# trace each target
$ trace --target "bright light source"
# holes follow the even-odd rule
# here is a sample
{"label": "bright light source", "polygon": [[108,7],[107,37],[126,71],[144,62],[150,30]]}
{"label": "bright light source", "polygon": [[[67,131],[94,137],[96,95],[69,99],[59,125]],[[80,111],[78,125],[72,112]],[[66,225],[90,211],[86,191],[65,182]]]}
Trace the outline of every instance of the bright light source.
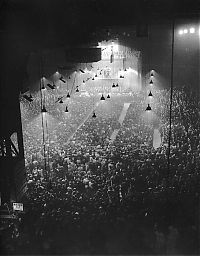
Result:
{"label": "bright light source", "polygon": [[189,33],[195,33],[195,28],[193,27],[191,27],[189,31],[191,32]]}
{"label": "bright light source", "polygon": [[58,73],[60,72],[56,71],[56,75],[60,74]]}
{"label": "bright light source", "polygon": [[182,35],[183,34],[183,30],[179,30],[179,35]]}
{"label": "bright light source", "polygon": [[185,29],[183,31],[184,34],[188,33],[188,31],[189,30]]}

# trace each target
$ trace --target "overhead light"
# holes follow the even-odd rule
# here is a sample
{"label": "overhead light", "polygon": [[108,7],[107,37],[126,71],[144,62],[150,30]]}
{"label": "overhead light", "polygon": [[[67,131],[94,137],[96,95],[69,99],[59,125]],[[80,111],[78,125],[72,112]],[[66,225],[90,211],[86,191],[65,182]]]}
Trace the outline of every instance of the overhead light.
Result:
{"label": "overhead light", "polygon": [[92,118],[96,118],[96,115],[94,111],[92,117]]}
{"label": "overhead light", "polygon": [[27,101],[32,102],[33,101],[32,96],[24,95],[23,96]]}
{"label": "overhead light", "polygon": [[146,109],[146,111],[151,111],[151,108],[149,104],[148,105]]}
{"label": "overhead light", "polygon": [[115,88],[116,87],[114,83],[113,82],[112,88]]}
{"label": "overhead light", "polygon": [[52,85],[48,83],[47,86],[51,89],[55,89],[55,85]]}
{"label": "overhead light", "polygon": [[149,84],[153,85],[153,81],[151,80]]}
{"label": "overhead light", "polygon": [[65,112],[69,112],[67,105],[65,111]]}
{"label": "overhead light", "polygon": [[108,93],[107,98],[110,98],[110,95]]}
{"label": "overhead light", "polygon": [[82,73],[84,73],[86,72],[81,69],[78,70]]}
{"label": "overhead light", "polygon": [[183,34],[183,30],[179,30],[179,35],[182,35]]}
{"label": "overhead light", "polygon": [[195,29],[196,28],[192,27],[189,29],[190,33],[195,33]]}
{"label": "overhead light", "polygon": [[44,85],[43,83],[41,89],[44,90],[46,89]]}
{"label": "overhead light", "polygon": [[47,111],[44,105],[43,106],[43,107],[41,111],[42,113],[46,113]]}
{"label": "overhead light", "polygon": [[148,95],[150,97],[152,97],[153,96],[151,90]]}
{"label": "overhead light", "polygon": [[60,99],[59,103],[63,103],[63,101],[64,100]]}
{"label": "overhead light", "polygon": [[76,92],[79,92],[78,86],[76,89]]}
{"label": "overhead light", "polygon": [[105,96],[104,98],[103,93],[100,99],[101,100],[105,100]]}
{"label": "overhead light", "polygon": [[184,34],[188,33],[188,29],[184,29],[183,32]]}
{"label": "overhead light", "polygon": [[70,95],[68,91],[67,98],[70,98]]}
{"label": "overhead light", "polygon": [[66,82],[63,77],[62,75],[59,79],[60,80],[64,83],[66,83]]}

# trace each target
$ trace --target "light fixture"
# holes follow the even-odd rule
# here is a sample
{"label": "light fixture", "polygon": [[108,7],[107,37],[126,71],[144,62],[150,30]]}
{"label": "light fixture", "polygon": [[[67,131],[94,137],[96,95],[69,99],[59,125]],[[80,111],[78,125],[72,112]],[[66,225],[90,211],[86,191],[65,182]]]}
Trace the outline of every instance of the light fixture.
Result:
{"label": "light fixture", "polygon": [[67,114],[69,111],[67,105],[65,111]]}
{"label": "light fixture", "polygon": [[104,98],[103,93],[100,99],[101,100],[105,100],[105,96]]}
{"label": "light fixture", "polygon": [[146,109],[146,111],[151,111],[151,108],[149,104],[148,105]]}
{"label": "light fixture", "polygon": [[183,32],[184,34],[188,33],[188,29],[184,29]]}
{"label": "light fixture", "polygon": [[192,27],[189,29],[190,33],[195,33],[195,29],[196,28]]}
{"label": "light fixture", "polygon": [[110,95],[108,93],[107,98],[110,99]]}
{"label": "light fixture", "polygon": [[153,81],[151,80],[149,84],[153,85]]}
{"label": "light fixture", "polygon": [[179,30],[179,35],[182,35],[183,34],[183,30]]}
{"label": "light fixture", "polygon": [[64,83],[66,83],[66,82],[63,77],[64,76],[62,76],[58,79]]}
{"label": "light fixture", "polygon": [[96,118],[96,115],[94,111],[92,117],[92,118]]}
{"label": "light fixture", "polygon": [[50,89],[54,90],[52,89],[55,89],[55,85],[52,85],[48,83],[47,85]]}
{"label": "light fixture", "polygon": [[112,88],[115,88],[116,87],[114,83],[113,82]]}
{"label": "light fixture", "polygon": [[78,86],[76,89],[76,92],[79,92]]}
{"label": "light fixture", "polygon": [[84,73],[86,72],[81,69],[78,70],[82,73]]}
{"label": "light fixture", "polygon": [[68,91],[67,98],[70,98],[70,95]]}
{"label": "light fixture", "polygon": [[152,97],[153,96],[151,90],[148,95],[150,97]]}
{"label": "light fixture", "polygon": [[44,90],[46,89],[44,85],[43,83],[41,89]]}
{"label": "light fixture", "polygon": [[44,105],[43,106],[41,112],[44,113],[48,112],[47,111]]}
{"label": "light fixture", "polygon": [[30,96],[26,95],[23,95],[23,96],[27,101],[32,102],[33,100],[31,94]]}
{"label": "light fixture", "polygon": [[59,103],[63,103],[63,101],[64,100],[60,99]]}

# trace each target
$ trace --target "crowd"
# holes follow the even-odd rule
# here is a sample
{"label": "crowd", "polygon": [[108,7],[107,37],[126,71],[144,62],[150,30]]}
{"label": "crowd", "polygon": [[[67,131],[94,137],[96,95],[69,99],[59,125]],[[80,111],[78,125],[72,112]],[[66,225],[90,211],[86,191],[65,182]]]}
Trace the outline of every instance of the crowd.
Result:
{"label": "crowd", "polygon": [[[59,121],[58,129],[53,131],[56,136],[55,143],[50,144],[46,171],[44,171],[44,160],[42,153],[38,154],[40,145],[29,136],[31,132],[28,119],[25,120],[24,130],[27,159],[28,190],[24,202],[26,209],[19,226],[18,236],[13,238],[12,248],[6,249],[9,253],[28,254],[26,253],[62,254],[193,254],[197,253],[198,221],[198,208],[200,167],[199,128],[199,103],[195,96],[185,90],[175,90],[173,95],[172,132],[170,158],[168,158],[169,114],[170,92],[166,90],[154,91],[154,99],[151,104],[154,115],[149,116],[145,113],[146,96],[145,92],[134,92],[123,95],[111,95],[111,99],[107,99],[97,105],[98,98],[89,98],[79,97],[74,105],[73,112],[66,126],[75,126],[70,132],[61,134],[64,128],[64,120]],[[156,127],[162,133],[162,143],[158,149],[153,149],[153,131]],[[118,120],[125,102],[131,103],[127,111],[125,118],[121,126]],[[120,130],[114,142],[110,143],[111,134],[116,129]],[[95,111],[97,117],[93,119],[91,110]],[[55,104],[51,107],[56,111]]]}

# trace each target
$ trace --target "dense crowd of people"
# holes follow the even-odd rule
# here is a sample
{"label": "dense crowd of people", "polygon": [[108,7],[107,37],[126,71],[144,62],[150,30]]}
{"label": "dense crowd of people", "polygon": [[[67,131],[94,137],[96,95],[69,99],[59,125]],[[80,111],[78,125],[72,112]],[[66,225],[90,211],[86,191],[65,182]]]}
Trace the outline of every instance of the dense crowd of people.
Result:
{"label": "dense crowd of people", "polygon": [[[31,103],[23,102],[22,111],[26,157],[26,165],[28,181],[28,189],[25,199],[25,212],[18,226],[17,234],[12,238],[13,242],[4,252],[23,254],[29,253],[64,254],[131,254],[178,254],[197,253],[198,220],[197,209],[198,205],[200,168],[199,104],[196,96],[185,90],[179,90],[175,89],[173,93],[172,120],[172,129],[170,158],[168,144],[169,138],[170,90],[153,90],[152,112],[145,112],[146,104],[148,100],[146,92],[136,92],[116,94],[111,94],[111,98],[104,101],[99,101],[99,96],[90,97],[86,96],[70,99],[68,105],[71,112],[67,120],[61,103],[55,103],[56,97],[50,97],[46,102],[46,107],[49,111],[47,147],[45,159],[41,141],[42,135],[41,123],[35,122],[40,112],[39,99]],[[160,130],[162,137],[162,142],[159,148],[153,148],[153,132],[155,128]],[[130,103],[123,123],[119,124],[119,118],[125,103]],[[110,138],[115,129],[119,130],[116,139],[111,143]],[[91,116],[94,110],[97,118]],[[56,120],[53,125],[52,119]],[[37,138],[32,136],[41,136]]]}

